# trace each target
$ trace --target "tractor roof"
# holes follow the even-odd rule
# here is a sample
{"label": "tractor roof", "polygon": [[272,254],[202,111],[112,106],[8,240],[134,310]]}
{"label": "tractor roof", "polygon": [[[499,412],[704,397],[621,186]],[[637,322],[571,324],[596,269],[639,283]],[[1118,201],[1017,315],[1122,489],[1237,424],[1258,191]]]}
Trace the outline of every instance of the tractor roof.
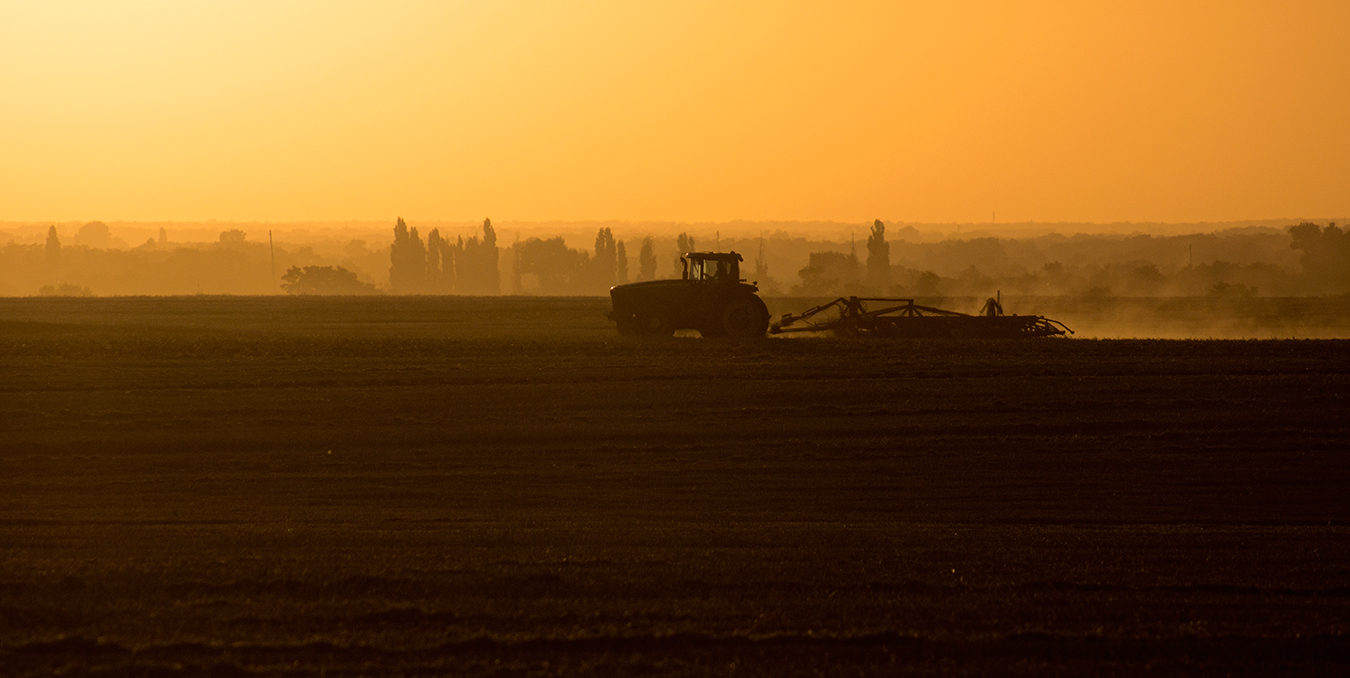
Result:
{"label": "tractor roof", "polygon": [[735,261],[739,262],[744,261],[742,255],[732,251],[727,253],[717,252],[688,252],[683,254],[683,256],[692,259],[699,259],[719,261]]}

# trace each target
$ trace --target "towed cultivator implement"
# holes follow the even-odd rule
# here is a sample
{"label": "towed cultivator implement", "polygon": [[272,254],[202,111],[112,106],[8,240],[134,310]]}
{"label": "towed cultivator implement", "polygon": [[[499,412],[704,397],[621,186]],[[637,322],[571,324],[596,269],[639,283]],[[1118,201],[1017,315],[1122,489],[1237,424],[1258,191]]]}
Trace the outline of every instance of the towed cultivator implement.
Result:
{"label": "towed cultivator implement", "polygon": [[843,336],[874,336],[908,338],[969,338],[990,339],[1062,336],[1073,332],[1060,322],[1040,316],[1003,315],[1001,304],[994,299],[987,300],[980,316],[916,305],[912,299],[841,297],[831,302],[820,305],[798,314],[785,314],[768,328],[771,334],[799,332],[829,332]]}

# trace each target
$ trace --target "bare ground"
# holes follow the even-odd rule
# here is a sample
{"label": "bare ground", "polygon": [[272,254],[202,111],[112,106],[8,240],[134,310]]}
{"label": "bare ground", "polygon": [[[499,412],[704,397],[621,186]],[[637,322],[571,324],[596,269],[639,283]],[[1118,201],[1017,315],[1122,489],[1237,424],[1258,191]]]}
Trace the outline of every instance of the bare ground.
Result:
{"label": "bare ground", "polygon": [[1161,674],[1342,675],[1350,671],[1350,417],[1350,341],[1125,341],[931,342],[774,339],[744,343],[619,339],[602,317],[605,299],[0,299],[0,674],[469,675]]}

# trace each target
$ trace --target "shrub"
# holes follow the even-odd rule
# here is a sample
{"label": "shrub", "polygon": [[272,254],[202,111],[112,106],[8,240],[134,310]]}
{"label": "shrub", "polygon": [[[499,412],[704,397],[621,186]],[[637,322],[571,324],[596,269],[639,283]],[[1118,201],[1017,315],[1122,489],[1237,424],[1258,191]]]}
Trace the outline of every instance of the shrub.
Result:
{"label": "shrub", "polygon": [[303,268],[292,266],[282,277],[281,287],[289,294],[298,295],[365,295],[374,294],[378,291],[373,284],[361,282],[355,273],[342,267],[324,266],[307,266]]}
{"label": "shrub", "polygon": [[55,285],[44,285],[39,290],[39,296],[58,296],[81,297],[89,297],[94,296],[90,288],[66,282]]}

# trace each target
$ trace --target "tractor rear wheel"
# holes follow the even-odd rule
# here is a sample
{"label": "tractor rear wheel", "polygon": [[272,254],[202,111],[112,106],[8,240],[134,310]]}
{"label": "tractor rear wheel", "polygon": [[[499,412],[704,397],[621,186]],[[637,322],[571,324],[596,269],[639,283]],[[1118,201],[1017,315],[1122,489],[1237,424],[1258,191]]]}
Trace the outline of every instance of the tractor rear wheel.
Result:
{"label": "tractor rear wheel", "polygon": [[768,328],[770,317],[767,309],[762,300],[754,296],[747,296],[731,300],[723,309],[721,315],[721,328],[725,336],[737,339],[755,338],[764,336]]}

